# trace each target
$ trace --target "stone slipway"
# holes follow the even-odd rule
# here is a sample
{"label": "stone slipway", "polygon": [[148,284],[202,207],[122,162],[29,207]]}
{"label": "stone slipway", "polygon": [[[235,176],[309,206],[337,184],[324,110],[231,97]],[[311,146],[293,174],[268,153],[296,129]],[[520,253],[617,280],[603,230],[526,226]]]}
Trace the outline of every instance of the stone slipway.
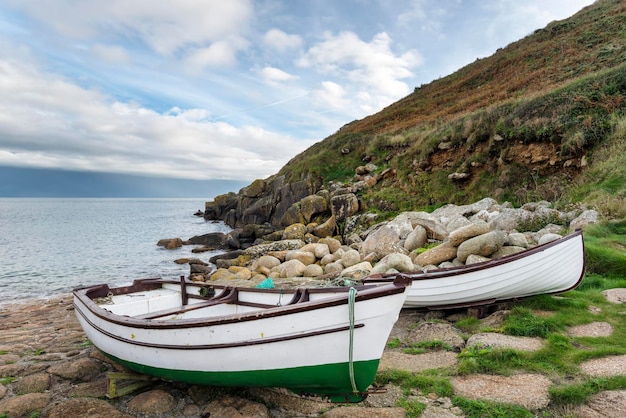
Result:
{"label": "stone slipway", "polygon": [[[389,385],[386,393],[370,395],[362,404],[348,406],[332,405],[313,398],[302,398],[278,389],[257,388],[237,391],[173,383],[157,382],[142,392],[136,392],[114,400],[106,400],[106,372],[123,370],[120,366],[108,361],[87,341],[75,317],[70,295],[49,299],[0,306],[0,416],[26,417],[39,412],[41,417],[89,416],[93,418],[146,417],[254,416],[259,417],[315,416],[338,417],[404,417],[406,412],[395,404],[402,395],[402,389]],[[542,375],[526,374],[499,376],[477,374],[450,378],[455,394],[469,398],[518,404],[538,412],[547,406],[550,381]],[[457,360],[455,352],[435,351],[417,355],[404,354],[397,350],[387,349],[382,359],[380,369],[403,369],[414,372],[430,369],[455,368]],[[587,404],[568,412],[572,416],[587,418],[619,416],[626,408],[626,391],[606,391],[593,396]],[[583,372],[593,377],[626,375],[626,354],[587,361],[581,365]],[[543,341],[501,335],[494,333],[472,335],[468,341],[496,347],[536,350],[541,347]],[[463,417],[462,412],[447,399],[430,394],[413,393],[411,398],[428,405],[421,417]],[[404,310],[392,334],[392,338],[420,341],[420,327],[414,326],[420,315]],[[609,324],[597,322],[568,330],[570,335],[600,337],[612,332]],[[615,303],[623,303],[626,299],[626,289],[615,289],[605,292],[605,297]],[[432,329],[422,327],[423,333],[431,333]],[[449,334],[450,341],[456,344],[457,340]]]}

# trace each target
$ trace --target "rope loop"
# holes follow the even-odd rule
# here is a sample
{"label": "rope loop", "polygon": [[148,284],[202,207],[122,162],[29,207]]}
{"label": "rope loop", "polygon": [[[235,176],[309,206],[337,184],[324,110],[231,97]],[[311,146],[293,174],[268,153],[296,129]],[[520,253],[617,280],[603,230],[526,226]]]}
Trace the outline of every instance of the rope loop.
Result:
{"label": "rope loop", "polygon": [[358,394],[359,392],[357,388],[355,379],[353,359],[354,343],[355,309],[355,303],[357,291],[356,287],[350,287],[348,296],[349,318],[349,364],[348,362],[349,370],[349,375],[353,393]]}

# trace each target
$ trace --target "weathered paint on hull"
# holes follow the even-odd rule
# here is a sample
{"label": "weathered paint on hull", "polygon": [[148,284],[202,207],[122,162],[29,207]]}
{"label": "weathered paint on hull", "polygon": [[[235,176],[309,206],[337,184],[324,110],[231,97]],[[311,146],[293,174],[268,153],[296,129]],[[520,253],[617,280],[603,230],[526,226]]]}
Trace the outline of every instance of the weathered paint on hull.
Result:
{"label": "weathered paint on hull", "polygon": [[193,384],[216,386],[247,387],[283,387],[300,394],[314,394],[327,397],[332,402],[358,402],[367,397],[365,393],[369,385],[373,381],[379,364],[379,360],[359,361],[353,363],[354,377],[358,393],[353,393],[349,375],[349,363],[342,363],[269,370],[256,370],[229,372],[214,372],[187,370],[172,370],[134,363],[118,358],[107,353],[103,353],[110,358],[136,372],[153,376],[166,380],[183,382]]}

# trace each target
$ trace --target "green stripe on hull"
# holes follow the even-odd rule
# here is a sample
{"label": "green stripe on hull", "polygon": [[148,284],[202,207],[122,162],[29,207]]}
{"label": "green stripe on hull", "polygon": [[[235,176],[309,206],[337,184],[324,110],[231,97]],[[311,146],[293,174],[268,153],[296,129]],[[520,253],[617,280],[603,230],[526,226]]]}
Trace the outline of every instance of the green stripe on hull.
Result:
{"label": "green stripe on hull", "polygon": [[211,372],[187,370],[173,370],[143,365],[123,360],[111,355],[103,353],[117,362],[139,373],[154,376],[162,379],[202,385],[219,386],[252,387],[283,387],[297,393],[315,394],[328,397],[332,402],[357,402],[366,398],[363,394],[373,381],[379,364],[379,360],[374,360],[354,362],[354,373],[358,394],[353,394],[349,373],[348,362],[340,363],[280,369],[230,372]]}

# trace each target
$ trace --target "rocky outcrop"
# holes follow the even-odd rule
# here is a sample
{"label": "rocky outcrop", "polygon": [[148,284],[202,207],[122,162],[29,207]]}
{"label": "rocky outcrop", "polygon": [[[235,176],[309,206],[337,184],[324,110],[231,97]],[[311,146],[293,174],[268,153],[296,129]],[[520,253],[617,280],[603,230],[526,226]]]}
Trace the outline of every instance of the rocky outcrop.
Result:
{"label": "rocky outcrop", "polygon": [[[248,282],[237,284],[253,286],[268,278],[277,279],[304,278],[315,280],[339,277],[358,280],[370,274],[421,271],[482,262],[510,255],[561,237],[573,228],[598,219],[588,211],[563,212],[550,208],[549,202],[533,202],[516,209],[506,202],[501,204],[489,197],[469,205],[447,205],[432,212],[404,212],[389,221],[378,223],[359,233],[321,237],[313,232],[319,227],[297,222],[271,234],[275,240],[267,240],[247,248],[242,253],[232,253],[214,261],[218,270],[207,272],[207,268],[194,268],[190,276],[197,281],[233,280],[245,277]],[[525,229],[507,229],[512,226]],[[561,224],[549,223],[554,219]]]}
{"label": "rocky outcrop", "polygon": [[[374,173],[379,168],[371,162],[363,166],[357,167],[351,183],[331,182],[327,188],[323,188],[320,179],[310,176],[298,182],[287,182],[284,175],[276,175],[269,178],[256,180],[236,194],[232,193],[216,196],[213,201],[206,202],[204,216],[208,220],[221,220],[234,229],[251,224],[268,224],[277,229],[296,223],[301,223],[314,226],[324,225],[323,229],[326,235],[332,235],[341,223],[347,222],[348,219],[364,211],[365,206],[359,198],[359,192],[376,184],[383,175]],[[331,233],[327,233],[330,227],[335,228]],[[318,237],[323,232],[317,232]]]}
{"label": "rocky outcrop", "polygon": [[[284,176],[273,176],[267,179],[256,180],[236,194],[232,193],[216,196],[212,202],[206,202],[204,217],[208,220],[221,220],[233,228],[241,227],[250,224],[269,224],[277,227],[285,225],[283,219],[292,206],[308,196],[313,195],[320,189],[321,184],[318,179],[308,178],[302,181],[287,183]],[[311,210],[307,208],[307,213]]]}
{"label": "rocky outcrop", "polygon": [[[201,246],[191,251],[198,252],[219,249],[226,253],[211,259],[218,271],[206,266],[191,265],[190,277],[194,280],[228,279],[246,277],[259,282],[268,278],[303,277],[332,277],[341,275],[357,279],[372,273],[425,270],[476,263],[513,254],[558,238],[564,233],[599,220],[597,211],[577,209],[565,212],[554,209],[548,201],[530,202],[517,209],[507,202],[500,204],[493,198],[485,198],[468,205],[445,205],[429,213],[422,211],[406,211],[388,221],[378,222],[378,215],[367,212],[366,206],[359,198],[360,192],[375,185],[381,177],[374,164],[357,167],[351,183],[331,182],[323,189],[317,180],[309,177],[299,182],[287,183],[284,176],[274,176],[264,180],[256,180],[238,192],[217,196],[214,201],[206,203],[205,219],[222,220],[234,229],[227,234],[215,233],[195,237],[181,243]],[[339,243],[338,248],[328,249],[324,255],[290,254],[291,259],[285,259],[285,251],[293,251],[331,237]],[[270,254],[281,262],[271,267],[257,265],[258,258]],[[178,238],[158,242],[168,249],[182,245]],[[348,261],[343,254],[358,254],[358,259]],[[399,254],[406,257],[401,263],[397,259]],[[388,263],[392,254],[393,263]]]}

